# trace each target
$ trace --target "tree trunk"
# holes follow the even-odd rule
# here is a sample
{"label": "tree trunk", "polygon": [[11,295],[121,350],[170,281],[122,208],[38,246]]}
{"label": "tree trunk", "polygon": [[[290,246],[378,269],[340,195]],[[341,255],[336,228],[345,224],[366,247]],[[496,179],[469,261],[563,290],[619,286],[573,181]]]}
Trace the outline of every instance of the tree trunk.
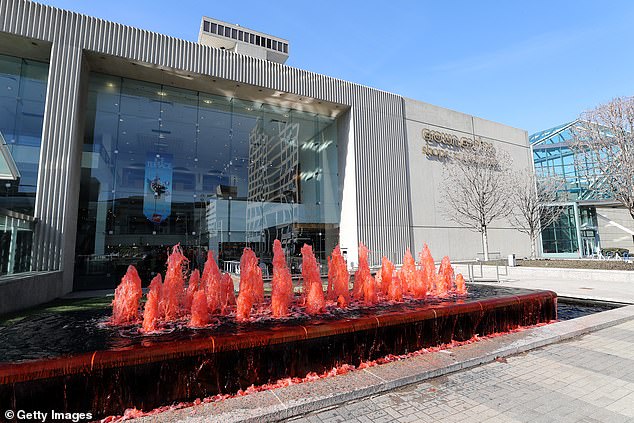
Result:
{"label": "tree trunk", "polygon": [[484,224],[481,228],[482,240],[483,247],[484,261],[489,261],[488,241],[487,230],[486,226]]}
{"label": "tree trunk", "polygon": [[533,260],[536,258],[536,243],[537,237],[535,236],[531,236],[531,253],[530,257],[532,261]]}

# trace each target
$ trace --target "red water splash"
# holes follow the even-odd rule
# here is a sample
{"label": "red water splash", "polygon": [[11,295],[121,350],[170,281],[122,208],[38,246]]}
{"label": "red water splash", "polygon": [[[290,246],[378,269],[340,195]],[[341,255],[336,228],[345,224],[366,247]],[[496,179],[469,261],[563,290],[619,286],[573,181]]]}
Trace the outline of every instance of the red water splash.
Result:
{"label": "red water splash", "polygon": [[359,243],[359,266],[355,276],[353,291],[353,296],[357,299],[363,299],[366,305],[372,305],[378,303],[377,289],[375,281],[371,274],[369,266],[368,257],[369,250],[363,243]]}
{"label": "red water splash", "polygon": [[123,324],[135,322],[139,319],[139,302],[142,296],[141,280],[135,267],[131,264],[127,270],[115,292],[112,304],[113,312],[111,323],[115,324]]}
{"label": "red water splash", "polygon": [[319,268],[311,246],[305,243],[301,249],[302,261],[303,293],[306,309],[306,313],[310,315],[322,312],[325,306],[325,301]]}
{"label": "red water splash", "polygon": [[187,312],[191,311],[192,304],[194,295],[199,289],[200,279],[200,273],[198,269],[195,269],[191,274],[189,280],[188,285],[185,296],[184,307]]}
{"label": "red water splash", "polygon": [[236,317],[238,321],[244,321],[249,319],[253,305],[263,302],[263,287],[262,272],[258,264],[258,259],[253,251],[248,247],[244,249],[240,264],[240,282],[239,295],[237,301],[237,308]]}
{"label": "red water splash", "polygon": [[207,304],[211,313],[217,312],[221,310],[222,306],[221,296],[222,292],[221,279],[222,278],[220,270],[214,258],[214,252],[210,250],[207,254],[207,259],[203,269],[202,284],[205,290],[207,297]]}
{"label": "red water splash", "polygon": [[209,314],[205,291],[199,290],[194,293],[192,305],[191,310],[191,317],[189,322],[189,326],[194,327],[202,327],[209,323]]}
{"label": "red water splash", "polygon": [[341,252],[339,245],[337,245],[328,259],[328,284],[327,299],[338,302],[341,308],[345,308],[350,303],[349,280],[350,277],[345,260]]}
{"label": "red water splash", "polygon": [[382,260],[381,276],[382,290],[389,300],[394,301],[402,301],[403,297],[403,291],[402,282],[397,274],[395,274],[395,266],[391,261],[384,256]]}
{"label": "red water splash", "polygon": [[147,300],[144,307],[142,329],[143,332],[152,332],[158,330],[158,321],[160,313],[159,310],[159,306],[162,288],[162,277],[159,272],[152,280],[149,287],[149,291],[147,295]]}
{"label": "red water splash", "polygon": [[456,276],[456,281],[455,279],[456,287],[456,293],[460,295],[464,295],[467,294],[467,290],[465,280],[462,274],[458,273]]}
{"label": "red water splash", "polygon": [[221,277],[220,290],[220,313],[224,315],[228,314],[228,310],[230,306],[236,306],[236,301],[235,292],[233,280],[229,273],[223,273]]}
{"label": "red water splash", "polygon": [[176,320],[182,313],[182,303],[184,291],[184,271],[183,266],[190,262],[183,254],[179,243],[173,247],[172,252],[169,256],[167,262],[167,270],[161,296],[161,300],[159,306],[161,315],[167,321]]}
{"label": "red water splash", "polygon": [[288,269],[284,253],[281,243],[278,239],[275,239],[273,245],[273,273],[271,299],[271,309],[274,317],[282,317],[288,315],[288,310],[294,296],[293,289],[293,285],[290,271]]}
{"label": "red water splash", "polygon": [[428,245],[424,242],[423,249],[419,255],[419,264],[421,268],[421,273],[422,283],[428,293],[438,294],[437,293],[436,281],[437,283],[435,264]]}
{"label": "red water splash", "polygon": [[437,295],[441,296],[445,296],[449,294],[449,292],[453,290],[454,282],[455,279],[453,267],[451,265],[450,260],[448,256],[444,256],[441,262],[438,273],[439,277],[438,280],[439,282],[437,288]]}
{"label": "red water splash", "polygon": [[409,249],[407,249],[404,255],[403,264],[399,272],[399,277],[402,283],[404,293],[409,292],[413,292],[419,285],[418,279],[420,275],[416,267],[416,263]]}

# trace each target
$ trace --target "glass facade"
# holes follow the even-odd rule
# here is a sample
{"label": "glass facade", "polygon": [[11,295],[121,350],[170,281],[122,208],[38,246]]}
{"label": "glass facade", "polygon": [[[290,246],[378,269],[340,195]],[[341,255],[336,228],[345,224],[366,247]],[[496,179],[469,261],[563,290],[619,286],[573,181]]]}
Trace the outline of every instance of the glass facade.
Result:
{"label": "glass facade", "polygon": [[6,177],[5,172],[0,178],[0,208],[6,209],[32,216],[34,212],[36,189],[40,152],[48,70],[48,64],[10,56],[0,55],[0,131],[6,143],[3,147],[8,152],[17,169],[17,179]]}
{"label": "glass facade", "polygon": [[541,234],[542,238],[543,254],[556,254],[575,253],[578,251],[577,230],[575,220],[575,210],[573,206],[566,206],[559,219],[543,229]]}
{"label": "glass facade", "polygon": [[312,244],[318,258],[323,261],[338,241],[340,210],[336,119],[271,105],[101,74],[91,74],[82,158],[82,171],[76,252],[75,289],[113,287],[128,264],[136,264],[146,284],[154,272],[163,271],[168,247],[180,242],[194,266],[201,267],[208,249],[217,252],[222,267],[229,269],[238,261],[245,246],[253,248],[260,258],[265,276],[270,270],[273,239],[281,239],[292,267],[298,272],[299,250],[304,243]]}
{"label": "glass facade", "polygon": [[[547,227],[542,232],[543,254],[562,254],[577,255],[581,249],[582,256],[591,256],[597,253],[599,249],[599,239],[595,207],[590,206],[578,207],[581,239],[578,236],[573,202],[590,200],[599,201],[606,199],[598,190],[593,189],[593,184],[601,184],[601,177],[595,171],[593,164],[586,155],[579,156],[574,153],[570,146],[573,139],[572,130],[585,123],[578,121],[575,121],[533,134],[528,138],[532,148],[536,176],[560,179],[564,184],[560,197],[569,202],[560,219]],[[597,175],[589,179],[588,175]]]}
{"label": "glass facade", "polygon": [[529,139],[533,150],[533,156],[536,175],[540,177],[553,177],[561,179],[565,184],[563,196],[571,201],[584,200],[600,200],[605,198],[602,194],[593,188],[593,184],[601,182],[600,174],[592,180],[588,180],[588,175],[595,175],[593,163],[589,161],[587,156],[576,156],[570,146],[573,137],[572,133],[573,127],[583,124],[575,121],[570,123],[531,135]]}

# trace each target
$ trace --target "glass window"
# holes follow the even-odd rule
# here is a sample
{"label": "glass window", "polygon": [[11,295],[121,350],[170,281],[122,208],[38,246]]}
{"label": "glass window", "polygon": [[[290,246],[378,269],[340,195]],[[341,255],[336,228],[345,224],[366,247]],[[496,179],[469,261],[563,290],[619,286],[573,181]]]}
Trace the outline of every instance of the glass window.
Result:
{"label": "glass window", "polygon": [[272,40],[269,38],[267,38],[266,41],[266,47],[270,49],[272,48],[271,45]]}
{"label": "glass window", "polygon": [[283,45],[283,51],[284,53],[288,53],[288,45],[289,44],[285,43]]}
{"label": "glass window", "polygon": [[18,180],[6,179],[0,179],[0,207],[33,216],[34,211],[40,152],[48,70],[48,64],[4,55],[0,55],[0,130],[7,144],[7,148],[20,174]]}
{"label": "glass window", "polygon": [[238,39],[239,41],[243,41],[244,33],[241,29],[238,33]]}
{"label": "glass window", "polygon": [[340,204],[338,194],[336,121],[331,118],[270,105],[100,74],[91,74],[84,140],[76,255],[75,289],[115,286],[126,266],[134,262],[146,284],[154,272],[164,271],[167,247],[180,242],[194,266],[200,267],[209,248],[218,254],[221,266],[238,260],[245,245],[254,248],[264,265],[271,266],[273,239],[280,239],[287,252],[290,264],[299,270],[300,248],[305,243],[312,244],[322,263],[338,241]]}
{"label": "glass window", "polygon": [[218,30],[218,25],[214,23],[211,23],[211,31],[212,33],[217,34]]}
{"label": "glass window", "polygon": [[224,36],[230,38],[231,36],[231,28],[225,26],[224,31]]}
{"label": "glass window", "polygon": [[209,32],[210,30],[210,22],[205,20],[203,23],[203,29],[205,32]]}
{"label": "glass window", "polygon": [[558,220],[543,228],[542,234],[543,253],[576,253],[578,249],[577,230],[575,222],[574,210],[574,206],[565,206],[566,208]]}
{"label": "glass window", "polygon": [[224,31],[225,27],[222,25],[218,25],[218,35],[224,36]]}
{"label": "glass window", "polygon": [[255,44],[255,35],[253,34],[249,34],[249,41],[251,44]]}
{"label": "glass window", "polygon": [[231,38],[236,39],[237,39],[237,35],[238,31],[236,29],[232,29],[231,32]]}

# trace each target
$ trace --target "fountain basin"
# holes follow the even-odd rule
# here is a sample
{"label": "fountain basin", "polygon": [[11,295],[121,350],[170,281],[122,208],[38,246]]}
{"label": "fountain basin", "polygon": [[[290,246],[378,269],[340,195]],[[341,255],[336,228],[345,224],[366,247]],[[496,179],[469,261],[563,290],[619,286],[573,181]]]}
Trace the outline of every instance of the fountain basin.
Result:
{"label": "fountain basin", "polygon": [[345,363],[355,365],[391,354],[402,354],[453,341],[465,341],[477,334],[481,336],[550,321],[556,319],[556,293],[549,291],[526,291],[515,295],[414,305],[405,310],[397,305],[348,317],[333,319],[318,317],[299,321],[291,319],[271,324],[245,323],[187,339],[173,339],[166,341],[149,337],[122,347],[68,354],[63,356],[0,363],[0,402],[14,409],[78,412],[92,412],[95,418],[122,413],[127,408],[150,409],[180,401],[188,401],[218,394],[234,393],[251,385],[269,383],[285,377],[303,377],[310,372],[320,372]]}

